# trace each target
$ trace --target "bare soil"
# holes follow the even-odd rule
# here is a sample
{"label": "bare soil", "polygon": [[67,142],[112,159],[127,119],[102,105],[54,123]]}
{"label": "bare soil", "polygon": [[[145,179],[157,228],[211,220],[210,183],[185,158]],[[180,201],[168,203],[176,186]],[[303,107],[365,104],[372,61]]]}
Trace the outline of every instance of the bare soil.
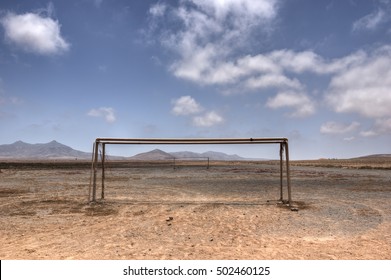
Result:
{"label": "bare soil", "polygon": [[2,162],[0,168],[0,259],[391,259],[391,169],[349,168],[296,163],[291,167],[293,200],[299,211],[293,211],[276,201],[279,197],[279,165],[274,162],[247,162],[213,163],[209,169],[199,163],[194,166],[184,165],[174,169],[170,166],[155,166],[151,164],[140,164],[132,166],[107,166],[105,199],[96,203],[88,203],[90,174],[89,163],[66,163]]}

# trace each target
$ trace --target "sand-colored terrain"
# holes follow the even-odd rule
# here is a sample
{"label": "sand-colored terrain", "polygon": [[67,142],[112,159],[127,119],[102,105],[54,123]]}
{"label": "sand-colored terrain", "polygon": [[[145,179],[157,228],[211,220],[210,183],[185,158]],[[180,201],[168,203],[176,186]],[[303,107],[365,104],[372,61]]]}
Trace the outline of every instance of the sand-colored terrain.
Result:
{"label": "sand-colored terrain", "polygon": [[391,259],[391,170],[386,168],[380,169],[357,168],[312,166],[308,164],[292,164],[292,183],[293,199],[300,210],[296,212],[271,200],[279,198],[279,179],[278,164],[270,162],[245,162],[239,163],[214,164],[207,170],[205,166],[159,167],[107,167],[106,200],[92,205],[87,203],[90,172],[87,164],[17,164],[3,163],[0,168],[0,259]]}

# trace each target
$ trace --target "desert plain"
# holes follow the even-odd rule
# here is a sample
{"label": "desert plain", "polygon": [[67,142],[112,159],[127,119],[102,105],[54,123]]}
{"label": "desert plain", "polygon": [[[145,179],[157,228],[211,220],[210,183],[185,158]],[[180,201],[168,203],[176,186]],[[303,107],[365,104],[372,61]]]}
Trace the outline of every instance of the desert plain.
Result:
{"label": "desert plain", "polygon": [[16,161],[8,160],[0,162],[0,259],[157,259],[265,259],[282,260],[335,259],[339,260],[352,259],[391,259],[391,158],[361,160],[337,160],[291,161],[292,200],[298,211],[294,211],[278,202],[280,173],[278,161],[211,162],[209,170],[203,163],[191,164],[185,163],[174,168],[168,164],[155,164],[135,163],[123,164],[107,163],[105,185],[105,199],[89,203],[90,165],[89,161]]}

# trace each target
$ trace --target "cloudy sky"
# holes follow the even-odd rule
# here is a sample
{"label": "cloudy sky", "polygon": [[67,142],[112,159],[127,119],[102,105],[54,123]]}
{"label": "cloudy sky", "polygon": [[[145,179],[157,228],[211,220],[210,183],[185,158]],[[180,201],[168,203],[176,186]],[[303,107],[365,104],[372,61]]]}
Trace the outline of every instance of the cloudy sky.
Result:
{"label": "cloudy sky", "polygon": [[[55,140],[80,150],[90,151],[95,137],[289,137],[292,158],[344,158],[377,153],[391,153],[391,0],[180,0],[176,1],[80,0],[55,1],[1,0],[0,6],[0,144],[8,144],[20,140],[31,143],[43,143]],[[276,147],[228,146],[217,149],[246,156],[269,157],[276,154]],[[170,150],[184,150],[181,146]]]}

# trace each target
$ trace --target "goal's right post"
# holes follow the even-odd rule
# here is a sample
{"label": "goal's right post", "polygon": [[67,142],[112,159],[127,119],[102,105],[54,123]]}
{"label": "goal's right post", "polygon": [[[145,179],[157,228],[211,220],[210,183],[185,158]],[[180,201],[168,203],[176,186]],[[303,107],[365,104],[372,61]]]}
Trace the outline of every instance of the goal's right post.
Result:
{"label": "goal's right post", "polygon": [[285,148],[286,164],[286,171],[287,181],[288,199],[288,206],[292,207],[291,187],[290,176],[290,169],[289,152],[288,141],[286,138],[286,141],[284,143]]}
{"label": "goal's right post", "polygon": [[279,153],[280,157],[280,201],[283,202],[283,159],[284,147],[283,143],[280,143],[280,149]]}
{"label": "goal's right post", "polygon": [[106,155],[105,148],[106,144],[104,143],[102,143],[102,156],[101,161],[102,167],[102,174],[101,193],[101,199],[104,199],[105,195],[105,160]]}
{"label": "goal's right post", "polygon": [[287,194],[288,196],[288,206],[292,207],[291,187],[290,178],[290,171],[289,152],[288,141],[286,138],[284,141],[280,143],[280,149],[279,153],[280,159],[280,197],[279,201],[281,201],[281,203],[286,204],[286,199],[284,202],[284,197],[283,192],[284,194],[283,187],[284,185],[283,180],[284,174],[283,176],[284,171],[284,167],[283,163],[284,159],[283,155],[285,150],[285,154],[286,174]]}

